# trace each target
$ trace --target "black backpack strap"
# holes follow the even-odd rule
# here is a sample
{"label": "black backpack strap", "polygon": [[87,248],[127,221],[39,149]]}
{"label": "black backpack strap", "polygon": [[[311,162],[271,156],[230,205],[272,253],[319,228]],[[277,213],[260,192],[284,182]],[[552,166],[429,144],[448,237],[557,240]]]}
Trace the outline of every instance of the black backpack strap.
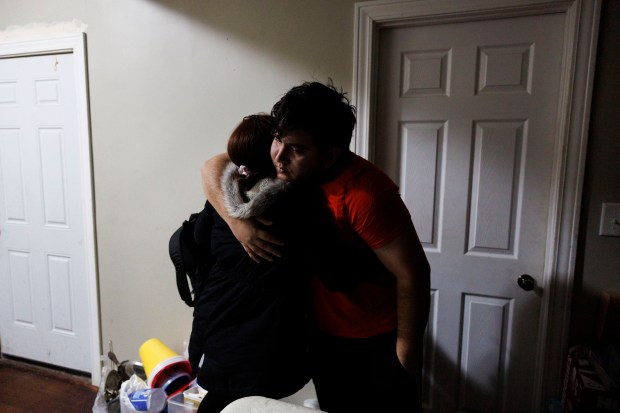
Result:
{"label": "black backpack strap", "polygon": [[211,249],[211,235],[214,222],[213,215],[216,213],[212,205],[207,201],[203,210],[199,213],[193,215],[190,219],[193,223],[192,231],[193,237],[190,244],[195,247],[192,256],[193,260],[192,264],[194,269],[190,277],[193,289],[194,300],[197,301],[205,285],[212,266],[214,264],[214,260],[210,253]]}
{"label": "black backpack strap", "polygon": [[216,212],[208,201],[202,211],[191,215],[172,235],[169,242],[169,255],[176,271],[176,279],[178,292],[182,299],[188,306],[193,307],[198,299],[213,262],[210,252],[210,242],[213,219],[212,214]]}
{"label": "black backpack strap", "polygon": [[195,303],[192,294],[188,280],[188,276],[187,272],[195,268],[194,258],[192,254],[188,249],[191,245],[191,240],[187,237],[193,237],[193,224],[198,214],[191,214],[189,221],[184,221],[182,225],[171,237],[169,243],[169,254],[176,271],[176,279],[178,291],[182,299],[188,306],[193,307]]}

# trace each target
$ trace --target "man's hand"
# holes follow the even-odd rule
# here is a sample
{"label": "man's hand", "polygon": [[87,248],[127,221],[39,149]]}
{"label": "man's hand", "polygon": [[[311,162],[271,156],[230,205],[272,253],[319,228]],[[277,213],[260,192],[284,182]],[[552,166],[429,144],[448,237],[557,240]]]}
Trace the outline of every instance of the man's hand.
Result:
{"label": "man's hand", "polygon": [[420,374],[421,370],[422,358],[422,349],[418,346],[414,346],[418,348],[412,348],[412,344],[409,340],[401,338],[397,338],[396,349],[397,356],[400,362],[404,369],[412,375]]}
{"label": "man's hand", "polygon": [[422,365],[422,352],[425,329],[428,319],[430,300],[430,268],[422,247],[412,223],[410,223],[400,236],[391,242],[375,251],[379,258],[389,271],[394,274],[397,284],[397,334],[396,353],[403,367],[414,376],[418,376]]}
{"label": "man's hand", "polygon": [[279,247],[283,246],[282,240],[272,235],[265,227],[272,225],[270,221],[260,218],[244,220],[240,219],[229,218],[227,222],[233,234],[242,245],[246,252],[254,261],[259,262],[263,259],[271,262],[277,257],[281,256]]}

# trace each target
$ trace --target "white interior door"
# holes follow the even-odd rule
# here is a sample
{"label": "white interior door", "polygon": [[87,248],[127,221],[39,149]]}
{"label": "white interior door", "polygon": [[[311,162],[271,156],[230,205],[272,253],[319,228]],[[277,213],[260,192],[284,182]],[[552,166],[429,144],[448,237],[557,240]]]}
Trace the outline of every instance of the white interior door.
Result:
{"label": "white interior door", "polygon": [[91,373],[92,353],[88,275],[85,248],[89,244],[84,235],[84,215],[83,200],[84,179],[90,179],[81,172],[74,74],[73,53],[0,59],[0,225],[0,321],[0,336],[3,353]]}
{"label": "white interior door", "polygon": [[563,13],[532,16],[382,29],[379,35],[378,71],[376,113],[375,162],[396,181],[409,208],[432,268],[432,306],[426,354],[425,408],[434,412],[535,412],[537,358],[541,342],[539,334],[542,295],[539,287],[527,292],[516,284],[519,275],[530,274],[540,287],[544,274],[551,186],[558,122],[558,108],[565,22]]}

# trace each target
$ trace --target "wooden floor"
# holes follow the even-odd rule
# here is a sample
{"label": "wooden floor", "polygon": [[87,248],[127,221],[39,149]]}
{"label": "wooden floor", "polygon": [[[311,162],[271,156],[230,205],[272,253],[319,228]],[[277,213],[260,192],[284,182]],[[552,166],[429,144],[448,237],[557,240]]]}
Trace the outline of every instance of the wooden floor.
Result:
{"label": "wooden floor", "polygon": [[92,412],[93,403],[98,389],[90,384],[90,378],[78,376],[67,373],[8,359],[0,359],[0,413],[85,413]]}

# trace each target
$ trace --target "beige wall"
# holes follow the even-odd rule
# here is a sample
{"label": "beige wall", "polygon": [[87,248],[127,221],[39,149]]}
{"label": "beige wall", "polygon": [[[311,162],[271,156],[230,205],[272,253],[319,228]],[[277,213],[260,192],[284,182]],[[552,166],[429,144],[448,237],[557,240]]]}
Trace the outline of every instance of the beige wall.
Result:
{"label": "beige wall", "polygon": [[179,298],[167,249],[170,235],[190,213],[200,209],[204,201],[200,187],[199,167],[206,158],[224,151],[228,135],[244,115],[260,111],[269,111],[273,103],[290,87],[306,80],[333,78],[334,82],[350,92],[352,83],[353,0],[59,0],[0,0],[0,30],[10,25],[25,25],[31,23],[79,20],[87,25],[88,67],[89,71],[102,336],[104,344],[113,339],[115,351],[123,358],[137,358],[139,345],[150,337],[157,337],[180,352],[189,335],[192,312]]}

